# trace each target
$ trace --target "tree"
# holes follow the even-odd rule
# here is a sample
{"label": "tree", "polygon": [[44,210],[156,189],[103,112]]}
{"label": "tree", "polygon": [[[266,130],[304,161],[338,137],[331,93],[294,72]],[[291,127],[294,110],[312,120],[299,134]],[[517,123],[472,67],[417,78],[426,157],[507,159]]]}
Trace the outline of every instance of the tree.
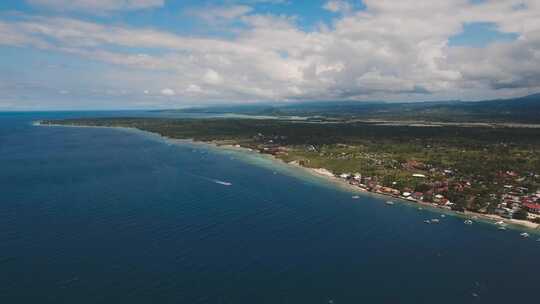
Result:
{"label": "tree", "polygon": [[425,192],[431,189],[432,187],[433,186],[424,183],[422,184],[420,184],[415,187],[415,191],[418,192]]}
{"label": "tree", "polygon": [[513,218],[515,219],[522,220],[526,220],[528,216],[528,212],[524,209],[522,208],[514,213]]}

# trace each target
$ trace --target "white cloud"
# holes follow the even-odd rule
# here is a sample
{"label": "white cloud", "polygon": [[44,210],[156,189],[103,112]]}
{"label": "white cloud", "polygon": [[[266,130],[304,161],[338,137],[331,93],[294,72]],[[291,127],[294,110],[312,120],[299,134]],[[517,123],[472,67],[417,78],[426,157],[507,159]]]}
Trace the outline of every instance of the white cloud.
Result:
{"label": "white cloud", "polygon": [[185,91],[188,93],[193,93],[198,94],[196,93],[201,93],[203,92],[200,86],[195,84],[189,84]]}
{"label": "white cloud", "polygon": [[161,90],[161,94],[165,96],[172,96],[176,95],[176,93],[173,89],[167,88]]}
{"label": "white cloud", "polygon": [[[165,96],[177,95],[192,100],[218,101],[226,100],[355,99],[398,99],[480,98],[504,95],[518,95],[540,89],[540,22],[540,3],[532,0],[498,0],[473,4],[468,0],[409,0],[395,1],[365,0],[366,10],[349,12],[336,18],[331,27],[308,32],[297,26],[295,17],[255,14],[251,11],[239,10],[233,13],[218,13],[223,18],[239,18],[246,26],[234,32],[234,38],[217,38],[185,36],[151,29],[104,25],[67,18],[41,17],[22,17],[8,21],[0,21],[0,44],[37,48],[66,53],[106,63],[113,69],[118,66],[117,77],[130,92],[140,92],[141,86]],[[448,45],[449,38],[463,31],[464,24],[473,22],[493,22],[500,31],[516,33],[519,37],[516,41],[500,42],[479,48],[453,47]],[[159,50],[145,54],[126,51],[132,49]],[[105,84],[114,83],[111,76]]]}
{"label": "white cloud", "polygon": [[223,79],[219,73],[212,69],[208,69],[203,77],[204,82],[214,85],[218,85],[222,83],[223,83]]}
{"label": "white cloud", "polygon": [[57,11],[76,11],[99,12],[126,10],[131,10],[146,9],[164,6],[164,0],[26,0],[29,4],[37,7],[49,9]]}
{"label": "white cloud", "polygon": [[331,0],[327,2],[326,2],[323,8],[329,11],[336,13],[348,13],[352,11],[352,6],[348,1],[340,0]]}

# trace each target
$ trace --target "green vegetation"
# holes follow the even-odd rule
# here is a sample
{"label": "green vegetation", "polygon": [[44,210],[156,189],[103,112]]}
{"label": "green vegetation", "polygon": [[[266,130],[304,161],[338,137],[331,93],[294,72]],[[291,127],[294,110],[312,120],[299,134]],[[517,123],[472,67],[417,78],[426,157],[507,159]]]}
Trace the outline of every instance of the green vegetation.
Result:
{"label": "green vegetation", "polygon": [[308,117],[312,119],[333,120],[371,120],[449,122],[457,123],[461,122],[506,123],[540,123],[540,94],[535,94],[523,97],[501,100],[492,100],[472,102],[452,101],[401,103],[339,101],[290,103],[225,106],[217,106],[201,108],[192,108],[180,110],[167,110],[169,111],[189,113],[231,113],[253,115],[278,116],[295,116]]}
{"label": "green vegetation", "polygon": [[[81,119],[43,122],[76,125],[111,126],[130,127],[157,133],[172,138],[193,139],[199,141],[211,141],[221,144],[236,144],[273,155],[287,162],[296,162],[306,167],[327,169],[338,175],[344,173],[360,173],[362,177],[352,182],[373,191],[385,187],[398,190],[402,192],[421,193],[423,201],[443,204],[451,202],[454,210],[469,210],[486,213],[519,211],[515,204],[520,204],[526,199],[533,199],[540,186],[540,129],[529,128],[447,127],[384,126],[367,123],[323,123],[283,120],[231,119],[173,119],[151,118],[106,118],[102,119]],[[527,212],[522,212],[517,215],[526,218]]]}
{"label": "green vegetation", "polygon": [[521,220],[526,220],[528,214],[526,210],[522,209],[518,210],[520,211],[515,212],[513,217],[516,219]]}

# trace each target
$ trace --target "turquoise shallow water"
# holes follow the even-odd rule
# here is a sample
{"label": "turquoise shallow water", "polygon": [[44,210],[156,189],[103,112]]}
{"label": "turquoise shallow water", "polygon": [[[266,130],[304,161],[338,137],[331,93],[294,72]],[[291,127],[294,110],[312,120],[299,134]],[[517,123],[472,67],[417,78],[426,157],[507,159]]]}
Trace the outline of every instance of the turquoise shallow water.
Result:
{"label": "turquoise shallow water", "polygon": [[[331,299],[335,303],[482,303],[535,302],[537,297],[540,244],[533,239],[521,239],[517,231],[497,231],[493,226],[482,224],[464,225],[462,219],[447,216],[439,225],[426,225],[422,221],[439,215],[403,205],[385,206],[383,198],[363,196],[358,200],[351,199],[351,194],[284,166],[259,157],[187,144],[176,145],[140,132],[95,128],[36,127],[30,124],[34,119],[105,115],[151,115],[147,113],[86,113],[0,113],[0,303],[328,303]],[[216,180],[230,182],[231,186],[220,185]]]}

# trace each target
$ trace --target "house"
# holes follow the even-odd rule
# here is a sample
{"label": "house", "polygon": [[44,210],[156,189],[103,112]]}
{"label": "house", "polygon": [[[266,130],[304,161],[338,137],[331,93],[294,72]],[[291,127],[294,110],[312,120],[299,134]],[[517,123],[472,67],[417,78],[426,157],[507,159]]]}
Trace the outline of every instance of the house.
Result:
{"label": "house", "polygon": [[393,195],[400,195],[400,191],[399,190],[388,187],[381,187],[379,190],[380,192]]}
{"label": "house", "polygon": [[529,212],[533,213],[540,214],[540,204],[538,203],[524,203],[522,206]]}
{"label": "house", "polygon": [[410,160],[405,163],[402,164],[402,167],[409,170],[424,170],[428,167],[423,163],[415,160]]}
{"label": "house", "polygon": [[445,203],[448,201],[443,195],[439,194],[438,194],[434,196],[433,202],[441,205],[447,204]]}
{"label": "house", "polygon": [[512,171],[506,171],[506,175],[510,177],[517,177],[518,175],[516,172]]}
{"label": "house", "polygon": [[421,192],[415,192],[413,193],[412,193],[410,197],[411,197],[416,200],[422,200],[423,198],[423,193]]}
{"label": "house", "polygon": [[495,213],[505,218],[512,219],[515,212],[513,209],[505,208],[499,208],[495,210]]}

